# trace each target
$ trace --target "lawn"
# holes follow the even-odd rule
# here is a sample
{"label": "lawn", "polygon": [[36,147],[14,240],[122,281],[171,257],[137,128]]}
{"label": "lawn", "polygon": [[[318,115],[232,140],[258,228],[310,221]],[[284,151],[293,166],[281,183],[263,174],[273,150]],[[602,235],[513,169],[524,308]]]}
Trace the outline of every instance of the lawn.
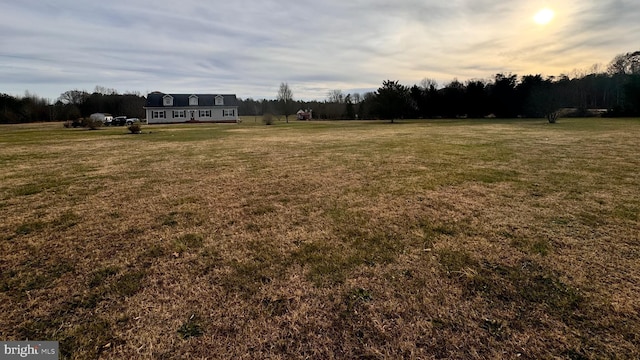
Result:
{"label": "lawn", "polygon": [[203,358],[336,359],[439,359],[640,358],[640,119],[561,119],[554,126],[541,120],[449,120],[384,122],[296,122],[264,126],[250,118],[240,124],[147,125],[139,135],[128,134],[126,128],[64,129],[61,124],[0,125],[0,340],[58,340],[63,359]]}

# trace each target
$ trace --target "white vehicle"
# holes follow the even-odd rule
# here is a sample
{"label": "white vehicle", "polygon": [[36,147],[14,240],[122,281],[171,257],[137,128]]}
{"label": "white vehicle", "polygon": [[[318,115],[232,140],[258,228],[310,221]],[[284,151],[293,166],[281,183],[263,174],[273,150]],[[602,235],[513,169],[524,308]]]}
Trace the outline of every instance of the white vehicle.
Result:
{"label": "white vehicle", "polygon": [[126,125],[131,125],[136,122],[140,122],[140,119],[138,118],[127,118],[126,121]]}
{"label": "white vehicle", "polygon": [[100,121],[104,124],[106,125],[110,125],[113,119],[113,116],[109,114],[103,113],[95,113],[90,115],[90,118],[95,121]]}

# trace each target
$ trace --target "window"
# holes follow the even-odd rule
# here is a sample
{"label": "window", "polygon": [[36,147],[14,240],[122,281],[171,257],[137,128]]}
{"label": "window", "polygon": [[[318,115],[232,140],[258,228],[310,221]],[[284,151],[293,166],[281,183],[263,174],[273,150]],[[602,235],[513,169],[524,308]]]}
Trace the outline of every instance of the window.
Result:
{"label": "window", "polygon": [[199,117],[209,117],[210,119],[211,115],[211,110],[200,110],[199,113]]}
{"label": "window", "polygon": [[173,97],[170,95],[165,95],[163,98],[163,105],[166,106],[173,106]]}
{"label": "window", "polygon": [[173,118],[185,118],[185,111],[183,110],[174,110],[173,113]]}
{"label": "window", "polygon": [[215,105],[218,106],[224,105],[224,100],[223,96],[219,95],[215,97]]}
{"label": "window", "polygon": [[189,98],[189,105],[192,106],[198,106],[198,97],[195,95],[191,95]]}
{"label": "window", "polygon": [[231,117],[235,116],[235,109],[228,109],[230,110],[225,109],[224,111],[223,109],[223,116],[226,117]]}
{"label": "window", "polygon": [[166,116],[165,111],[152,111],[152,119],[166,118]]}

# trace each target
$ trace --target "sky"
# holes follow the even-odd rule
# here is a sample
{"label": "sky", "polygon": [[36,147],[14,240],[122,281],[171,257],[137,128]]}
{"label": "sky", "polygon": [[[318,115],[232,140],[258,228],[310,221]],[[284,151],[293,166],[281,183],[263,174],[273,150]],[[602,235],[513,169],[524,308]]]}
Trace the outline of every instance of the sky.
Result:
{"label": "sky", "polygon": [[[324,100],[332,89],[346,93],[373,91],[388,79],[410,86],[425,78],[434,79],[441,86],[454,80],[491,79],[496,73],[553,76],[589,71],[595,63],[605,68],[616,55],[640,50],[640,0],[400,0],[396,1],[366,0],[177,0],[0,0],[0,92],[22,97],[26,92],[55,101],[64,91],[77,89],[93,92],[97,85],[122,92],[209,93],[233,93],[242,98],[276,98],[280,83],[287,82],[297,100]],[[553,11],[554,18],[544,26],[535,22],[533,17],[544,7]]]}

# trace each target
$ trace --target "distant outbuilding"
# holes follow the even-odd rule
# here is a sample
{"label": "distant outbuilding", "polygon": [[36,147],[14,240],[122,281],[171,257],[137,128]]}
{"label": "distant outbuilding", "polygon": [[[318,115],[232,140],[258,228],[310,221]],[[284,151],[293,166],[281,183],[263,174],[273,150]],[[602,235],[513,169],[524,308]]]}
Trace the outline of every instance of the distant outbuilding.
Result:
{"label": "distant outbuilding", "polygon": [[298,121],[299,120],[312,120],[312,111],[311,109],[307,109],[305,110],[301,109],[296,113]]}

